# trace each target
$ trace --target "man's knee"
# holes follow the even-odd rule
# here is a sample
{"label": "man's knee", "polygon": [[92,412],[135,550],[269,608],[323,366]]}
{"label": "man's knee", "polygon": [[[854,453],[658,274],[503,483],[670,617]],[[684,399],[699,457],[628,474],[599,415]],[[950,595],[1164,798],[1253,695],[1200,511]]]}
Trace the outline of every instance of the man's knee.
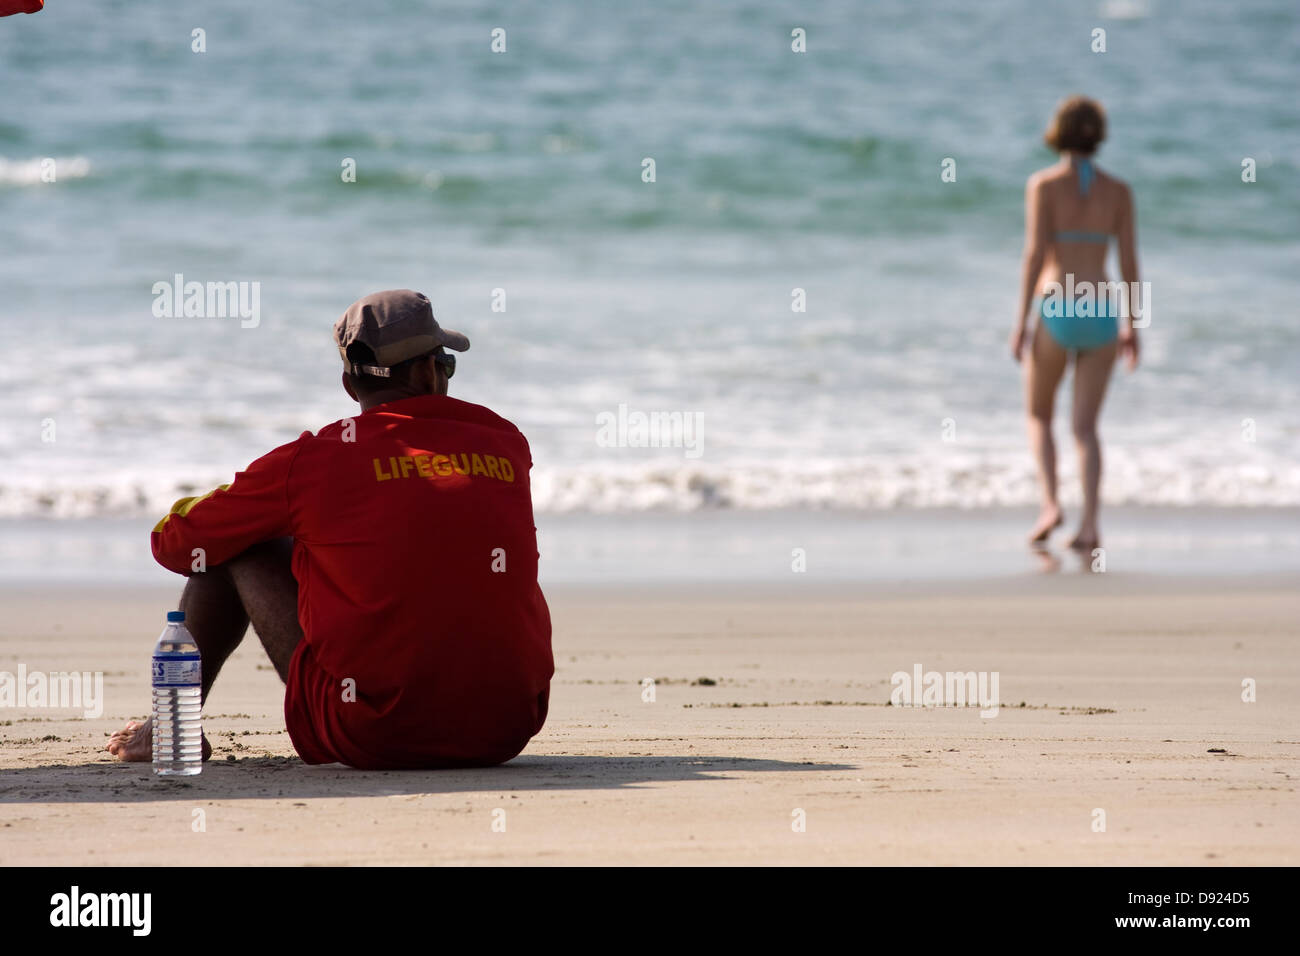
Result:
{"label": "man's knee", "polygon": [[255,626],[262,622],[264,627],[269,621],[279,618],[293,617],[296,623],[298,587],[292,569],[293,538],[280,538],[266,541],[253,546],[223,564]]}
{"label": "man's knee", "polygon": [[226,563],[250,561],[291,563],[294,540],[291,536],[266,540],[254,545],[234,557]]}

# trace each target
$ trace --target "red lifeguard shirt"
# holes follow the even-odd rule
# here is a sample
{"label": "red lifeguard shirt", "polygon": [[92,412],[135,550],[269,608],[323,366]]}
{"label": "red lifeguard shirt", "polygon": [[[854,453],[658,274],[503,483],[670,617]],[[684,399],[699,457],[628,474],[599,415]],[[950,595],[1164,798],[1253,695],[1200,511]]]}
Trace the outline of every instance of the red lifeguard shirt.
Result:
{"label": "red lifeguard shirt", "polygon": [[286,689],[285,717],[295,748],[308,763],[339,761],[357,767],[426,767],[500,763],[516,755],[545,722],[553,666],[549,612],[537,581],[538,555],[529,482],[532,455],[517,427],[486,408],[444,396],[423,396],[389,402],[302,436],[256,460],[231,483],[204,496],[179,500],[151,534],[155,559],[181,575],[222,563],[261,541],[293,537],[293,572],[298,584],[298,615],[305,636],[295,652]]}

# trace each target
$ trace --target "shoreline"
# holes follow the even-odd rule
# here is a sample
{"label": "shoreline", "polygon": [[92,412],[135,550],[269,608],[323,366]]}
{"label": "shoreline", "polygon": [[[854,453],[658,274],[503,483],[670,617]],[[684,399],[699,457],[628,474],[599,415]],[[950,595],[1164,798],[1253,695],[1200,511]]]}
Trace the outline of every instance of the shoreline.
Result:
{"label": "shoreline", "polygon": [[[547,600],[668,602],[675,605],[734,603],[749,604],[786,603],[810,600],[820,603],[847,604],[863,601],[957,600],[975,598],[1053,601],[1057,598],[1104,598],[1110,596],[1139,596],[1173,598],[1192,593],[1201,595],[1300,592],[1300,573],[1284,572],[1233,575],[1109,573],[1103,575],[1081,570],[1037,575],[885,580],[795,579],[779,581],[645,581],[541,582]],[[113,600],[122,595],[133,601],[154,602],[161,613],[174,605],[184,586],[184,577],[166,572],[163,581],[144,584],[117,581],[33,582],[0,581],[0,600],[33,599],[55,605],[64,600]]]}
{"label": "shoreline", "polygon": [[[802,581],[892,585],[904,582],[1014,579],[1073,574],[1092,566],[1064,547],[1069,533],[1055,535],[1046,557],[1027,547],[1024,536],[1033,518],[1033,509],[991,508],[847,512],[825,511],[728,511],[537,514],[542,586],[728,584],[760,583],[765,587]],[[1300,508],[1140,508],[1119,506],[1102,512],[1107,574],[1241,579],[1300,573]],[[7,519],[0,522],[0,586],[54,581],[82,585],[99,580],[132,586],[168,583],[174,577],[153,563],[148,544],[154,518],[75,519]],[[794,571],[797,560],[806,571]]]}

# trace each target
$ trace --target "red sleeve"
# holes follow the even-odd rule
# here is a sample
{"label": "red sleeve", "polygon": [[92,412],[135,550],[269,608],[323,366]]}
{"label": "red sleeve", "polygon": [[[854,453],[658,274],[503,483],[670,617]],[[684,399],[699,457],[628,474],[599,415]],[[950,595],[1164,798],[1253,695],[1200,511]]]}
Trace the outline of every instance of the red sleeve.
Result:
{"label": "red sleeve", "polygon": [[222,564],[255,544],[292,534],[288,500],[289,473],[300,446],[301,439],[280,447],[253,462],[247,469],[236,474],[234,481],[204,495],[180,499],[153,529],[151,540],[153,554],[158,563],[170,570],[187,576],[194,572],[198,557],[194,549],[202,549],[203,566],[210,567]]}

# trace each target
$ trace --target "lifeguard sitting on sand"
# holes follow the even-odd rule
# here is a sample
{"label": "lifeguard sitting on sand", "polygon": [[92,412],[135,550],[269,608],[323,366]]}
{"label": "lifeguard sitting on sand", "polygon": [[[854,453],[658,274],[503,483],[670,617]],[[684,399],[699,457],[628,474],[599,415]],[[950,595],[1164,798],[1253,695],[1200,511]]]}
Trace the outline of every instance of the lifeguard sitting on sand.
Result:
{"label": "lifeguard sitting on sand", "polygon": [[[284,715],[290,738],[303,761],[382,769],[493,765],[514,758],[545,723],[553,665],[549,611],[537,580],[538,556],[529,482],[530,448],[518,428],[486,408],[446,396],[456,361],[444,350],[466,351],[470,343],[463,334],[440,327],[425,295],[402,289],[374,294],[351,305],[333,331],[344,362],[343,386],[362,411],[273,450],[210,494],[180,500],[152,532],[152,550],[158,563],[188,577],[179,605],[201,653],[204,700],[222,665],[252,624],[285,686]],[[112,737],[106,748],[125,761],[151,759],[151,723],[133,721]]]}

